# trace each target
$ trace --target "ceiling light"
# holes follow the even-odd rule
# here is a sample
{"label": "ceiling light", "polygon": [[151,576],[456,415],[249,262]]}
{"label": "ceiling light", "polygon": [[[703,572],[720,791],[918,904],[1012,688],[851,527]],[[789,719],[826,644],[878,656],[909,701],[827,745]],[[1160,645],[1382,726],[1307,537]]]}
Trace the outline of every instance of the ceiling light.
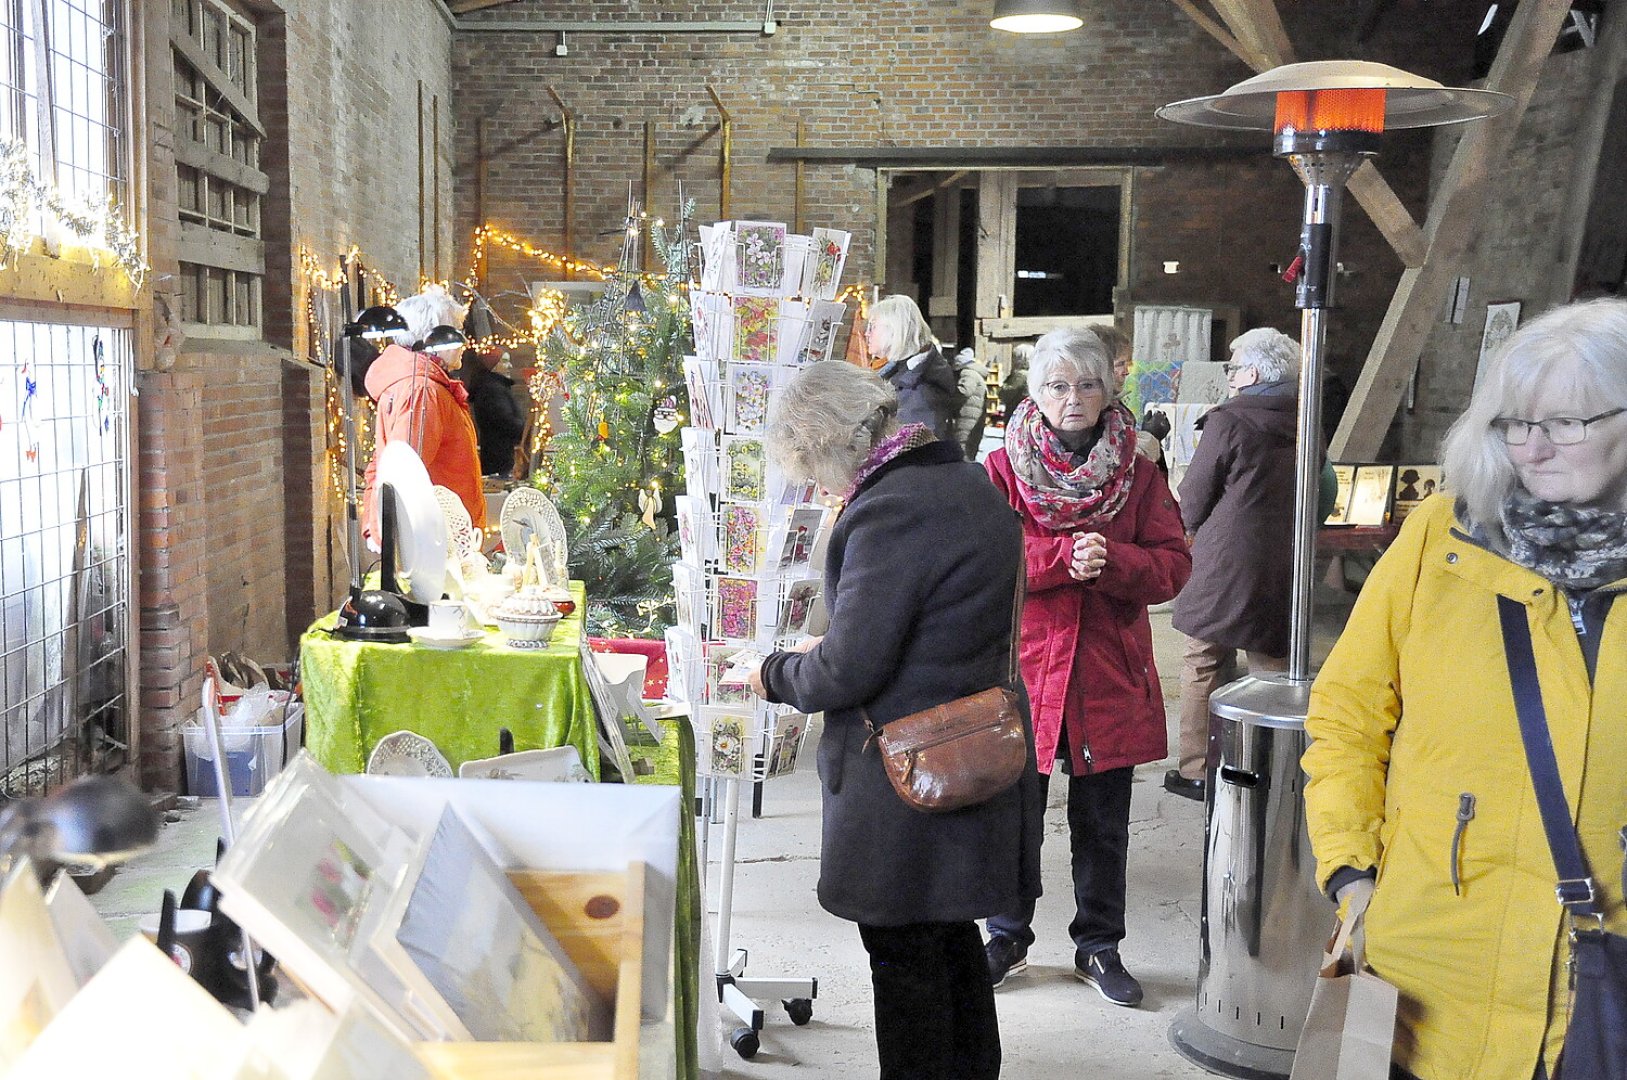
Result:
{"label": "ceiling light", "polygon": [[1077,0],[997,0],[990,26],[1003,31],[1020,34],[1058,33],[1076,29],[1084,23],[1078,12]]}

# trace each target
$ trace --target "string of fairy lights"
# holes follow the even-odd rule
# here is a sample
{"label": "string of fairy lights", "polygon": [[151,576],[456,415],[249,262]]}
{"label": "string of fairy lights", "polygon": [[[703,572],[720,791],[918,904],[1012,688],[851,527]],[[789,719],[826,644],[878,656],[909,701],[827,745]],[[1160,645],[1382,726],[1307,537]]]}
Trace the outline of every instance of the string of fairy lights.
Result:
{"label": "string of fairy lights", "polygon": [[[339,375],[326,330],[328,321],[318,309],[319,300],[361,281],[371,303],[394,305],[402,296],[399,286],[369,266],[360,248],[353,245],[339,262],[340,270],[328,270],[310,249],[300,247],[297,260],[305,286],[305,315],[311,360],[323,368],[329,485],[339,504],[356,497],[355,485],[345,477],[347,426]],[[473,233],[469,270],[460,281],[420,278],[419,288],[437,284],[449,290],[461,289],[474,299],[486,302],[479,290],[480,273],[490,249],[502,249],[569,275],[605,281],[623,278],[648,282],[671,275],[624,270],[552,251],[488,223],[477,226]],[[501,317],[487,301],[484,305],[504,331],[469,340],[469,347],[477,351],[535,349],[549,334],[564,332],[576,348],[587,349],[592,343],[572,336],[566,317],[571,303],[563,291],[538,288],[524,312],[513,321]],[[533,406],[529,452],[536,458],[553,436],[548,407],[550,400],[566,392],[563,370],[536,369],[526,379]],[[358,460],[365,460],[372,443],[373,407],[363,396],[357,398],[353,416]],[[842,289],[835,299],[858,304],[858,318],[867,318],[872,288],[857,282]],[[662,228],[664,222],[641,211],[630,216],[626,234],[636,237],[646,227]],[[690,281],[678,281],[671,302],[676,311],[686,305]]]}

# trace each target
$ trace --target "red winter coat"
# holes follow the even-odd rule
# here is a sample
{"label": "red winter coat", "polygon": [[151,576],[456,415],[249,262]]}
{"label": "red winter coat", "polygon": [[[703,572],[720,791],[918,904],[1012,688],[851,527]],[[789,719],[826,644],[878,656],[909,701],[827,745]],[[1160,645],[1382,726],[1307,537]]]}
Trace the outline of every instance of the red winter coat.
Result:
{"label": "red winter coat", "polygon": [[1030,698],[1039,769],[1048,773],[1065,723],[1073,776],[1156,761],[1167,755],[1166,721],[1161,687],[1154,660],[1147,605],[1172,600],[1189,577],[1192,563],[1178,509],[1162,474],[1155,464],[1135,456],[1132,490],[1122,510],[1100,531],[1107,541],[1107,562],[1098,578],[1080,583],[1067,573],[1075,534],[1041,526],[1027,507],[1003,446],[984,462],[993,482],[1019,514],[1024,532],[1028,591],[1022,622],[1021,667]]}

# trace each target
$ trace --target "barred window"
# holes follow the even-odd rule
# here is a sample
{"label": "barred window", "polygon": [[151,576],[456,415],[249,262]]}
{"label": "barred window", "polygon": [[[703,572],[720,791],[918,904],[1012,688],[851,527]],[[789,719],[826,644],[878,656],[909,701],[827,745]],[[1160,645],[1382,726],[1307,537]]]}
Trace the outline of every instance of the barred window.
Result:
{"label": "barred window", "polygon": [[181,317],[184,322],[202,325],[205,336],[258,337],[262,321],[262,292],[265,261],[261,230],[262,201],[270,183],[259,162],[265,131],[258,117],[256,42],[254,22],[222,0],[172,0],[172,41],[175,61],[177,186],[180,222]]}

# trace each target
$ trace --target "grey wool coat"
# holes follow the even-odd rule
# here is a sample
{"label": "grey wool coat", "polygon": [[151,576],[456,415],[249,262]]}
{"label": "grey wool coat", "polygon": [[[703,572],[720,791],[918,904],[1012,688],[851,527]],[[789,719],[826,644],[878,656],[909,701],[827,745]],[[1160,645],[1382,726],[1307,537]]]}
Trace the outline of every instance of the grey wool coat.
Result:
{"label": "grey wool coat", "polygon": [[980,466],[964,461],[953,443],[936,442],[902,454],[871,475],[840,515],[829,540],[825,585],[831,624],[822,641],[806,654],[774,652],[761,672],[770,700],[826,714],[817,757],[824,801],[819,896],[820,905],[840,918],[875,926],[971,920],[1006,911],[1039,894],[1039,836],[1025,833],[1022,793],[1039,782],[1029,733],[1029,765],[1018,785],[982,804],[936,815],[912,809],[891,788],[876,748],[867,748],[861,705],[877,725],[1002,683],[1007,673],[1014,588],[1024,552],[1018,520]]}
{"label": "grey wool coat", "polygon": [[1237,395],[1205,414],[1201,437],[1178,492],[1185,530],[1194,534],[1192,575],[1174,602],[1172,623],[1181,633],[1212,643],[1281,657],[1288,651],[1292,562],[1297,396],[1289,386],[1284,391]]}

